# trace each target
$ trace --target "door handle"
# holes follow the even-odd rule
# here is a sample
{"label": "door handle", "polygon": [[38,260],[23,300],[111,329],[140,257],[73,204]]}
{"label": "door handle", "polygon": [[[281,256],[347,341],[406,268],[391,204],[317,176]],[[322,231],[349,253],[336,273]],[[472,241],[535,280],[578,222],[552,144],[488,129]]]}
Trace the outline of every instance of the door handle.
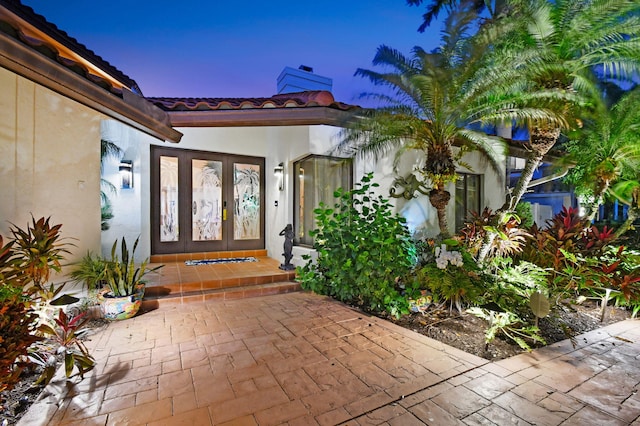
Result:
{"label": "door handle", "polygon": [[225,221],[227,220],[227,208],[226,210],[227,203],[225,200],[223,203],[223,215],[222,220]]}

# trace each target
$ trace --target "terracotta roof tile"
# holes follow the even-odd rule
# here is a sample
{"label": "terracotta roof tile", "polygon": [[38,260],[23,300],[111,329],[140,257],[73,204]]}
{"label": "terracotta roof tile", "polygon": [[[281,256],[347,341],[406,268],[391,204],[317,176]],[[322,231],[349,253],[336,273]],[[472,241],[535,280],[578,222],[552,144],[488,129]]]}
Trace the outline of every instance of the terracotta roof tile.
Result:
{"label": "terracotta roof tile", "polygon": [[286,108],[327,107],[346,111],[358,108],[358,106],[351,105],[335,101],[333,95],[327,91],[305,91],[302,92],[279,94],[269,97],[243,98],[205,98],[147,97],[146,99],[165,111],[199,111],[253,109]]}

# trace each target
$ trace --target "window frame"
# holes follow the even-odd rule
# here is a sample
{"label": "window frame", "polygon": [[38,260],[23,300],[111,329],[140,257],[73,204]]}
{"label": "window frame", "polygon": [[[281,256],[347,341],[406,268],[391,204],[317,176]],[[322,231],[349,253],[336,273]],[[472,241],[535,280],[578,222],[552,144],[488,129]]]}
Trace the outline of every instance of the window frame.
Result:
{"label": "window frame", "polygon": [[[464,172],[456,172],[456,181],[454,182],[455,192],[455,201],[454,205],[455,209],[454,216],[454,222],[456,231],[458,231],[464,227],[464,223],[468,220],[469,214],[472,211],[481,212],[484,197],[483,186],[484,186],[483,179],[484,175]],[[473,177],[477,178],[477,206],[469,206],[469,177]],[[458,190],[459,192],[458,183],[461,177],[463,181],[463,186],[462,190],[463,192],[462,202],[460,204]],[[461,218],[459,215],[458,208],[461,204],[464,212]]]}
{"label": "window frame", "polygon": [[[343,171],[345,175],[340,176],[340,180],[344,182],[346,178],[348,182],[348,190],[353,189],[354,175],[353,177],[354,169],[353,159],[349,158],[314,154],[310,154],[299,159],[293,162],[293,174],[294,178],[293,187],[293,216],[294,238],[294,246],[313,248],[313,240],[308,234],[309,230],[303,230],[304,237],[299,236],[300,230],[300,190],[300,165],[311,160],[328,160],[343,163]],[[331,200],[323,199],[316,201],[312,207],[304,213],[309,212],[313,218],[312,223],[313,224],[311,229],[315,229],[315,216],[313,212],[318,206],[320,201],[322,201],[332,206],[335,202],[335,198],[333,198],[333,193],[338,187],[331,189]]]}

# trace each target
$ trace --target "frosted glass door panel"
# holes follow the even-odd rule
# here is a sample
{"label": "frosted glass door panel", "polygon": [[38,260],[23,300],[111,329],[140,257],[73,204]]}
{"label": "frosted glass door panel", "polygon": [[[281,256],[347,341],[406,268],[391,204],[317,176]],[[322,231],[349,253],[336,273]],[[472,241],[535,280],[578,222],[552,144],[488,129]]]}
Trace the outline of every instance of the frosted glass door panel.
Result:
{"label": "frosted glass door panel", "polygon": [[255,164],[250,164],[234,163],[234,240],[247,240],[260,239],[261,222],[260,205],[260,166]]}
{"label": "frosted glass door panel", "polygon": [[223,206],[222,183],[222,162],[205,160],[192,159],[192,237],[193,241],[213,241],[222,239],[222,224]]}
{"label": "frosted glass door panel", "polygon": [[178,182],[178,157],[160,156],[160,241],[165,242],[175,242],[179,240]]}

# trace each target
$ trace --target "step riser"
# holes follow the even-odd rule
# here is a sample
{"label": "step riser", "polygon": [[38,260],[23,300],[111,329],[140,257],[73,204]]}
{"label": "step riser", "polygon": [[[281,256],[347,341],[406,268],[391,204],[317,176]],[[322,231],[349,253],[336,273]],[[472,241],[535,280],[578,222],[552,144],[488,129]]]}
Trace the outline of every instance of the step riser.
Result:
{"label": "step riser", "polygon": [[201,291],[227,289],[231,289],[235,287],[266,284],[291,281],[295,280],[295,272],[284,272],[280,274],[261,276],[253,276],[241,278],[233,278],[216,280],[191,282],[160,285],[147,286],[145,292],[145,298],[164,297],[197,291]]}
{"label": "step riser", "polygon": [[157,309],[161,306],[165,307],[170,306],[183,305],[191,303],[200,303],[217,300],[234,300],[246,298],[288,293],[292,292],[301,291],[301,287],[299,283],[290,282],[261,286],[252,286],[239,288],[211,291],[206,291],[181,295],[175,294],[171,296],[152,298],[145,297],[142,302],[141,310],[146,311]]}

